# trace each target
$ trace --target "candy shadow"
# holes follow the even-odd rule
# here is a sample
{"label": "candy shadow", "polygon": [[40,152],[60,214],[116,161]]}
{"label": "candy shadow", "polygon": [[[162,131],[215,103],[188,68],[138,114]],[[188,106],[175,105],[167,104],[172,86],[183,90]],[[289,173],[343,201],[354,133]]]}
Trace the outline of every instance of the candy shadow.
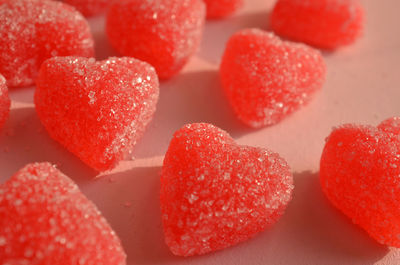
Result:
{"label": "candy shadow", "polygon": [[[106,176],[91,186],[85,193],[99,206],[100,210],[115,230],[121,240],[128,257],[128,264],[165,264],[173,261],[179,259],[170,253],[164,241],[161,218],[159,198],[160,182],[160,167],[140,167],[127,171],[121,172]],[[109,179],[115,180],[111,183]]]}
{"label": "candy shadow", "polygon": [[15,88],[9,89],[9,96],[12,101],[18,103],[32,103],[33,101],[35,89],[35,87],[23,87],[19,88]]}
{"label": "candy shadow", "polygon": [[262,11],[254,13],[234,16],[226,18],[219,20],[209,20],[206,22],[200,49],[198,55],[200,57],[209,62],[213,64],[219,64],[220,60],[225,49],[226,43],[231,36],[236,32],[242,29],[247,28],[260,28],[264,30],[268,30],[270,11]]}
{"label": "candy shadow", "polygon": [[299,264],[299,260],[312,260],[314,264],[324,264],[361,265],[372,264],[381,259],[389,252],[388,248],[378,243],[368,236],[366,232],[357,226],[351,223],[350,219],[334,208],[326,198],[321,189],[319,181],[319,173],[304,172],[294,174],[295,186],[294,195],[293,199],[281,221],[277,225],[274,232],[279,233],[285,238],[290,238],[290,242],[286,242],[285,248],[290,248],[291,256],[284,264]]}
{"label": "candy shadow", "polygon": [[253,131],[240,123],[234,115],[224,95],[220,86],[218,75],[216,71],[201,71],[195,72],[183,73],[169,81],[161,83],[160,94],[160,98],[153,121],[149,125],[143,137],[134,148],[133,154],[137,158],[145,158],[164,155],[174,132],[186,124],[198,122],[205,122],[213,124],[229,132],[235,139],[251,131]]}
{"label": "candy shadow", "polygon": [[95,43],[95,56],[97,60],[102,60],[107,59],[107,58],[116,56],[119,57],[118,53],[114,50],[108,40],[105,30],[105,16],[100,16],[98,17],[93,17],[88,19],[91,29]]}
{"label": "candy shadow", "polygon": [[0,137],[0,166],[3,174],[0,179],[4,180],[10,177],[17,171],[28,163],[39,162],[49,162],[58,165],[58,168],[64,173],[79,183],[86,183],[99,174],[87,166],[59,144],[50,138],[40,122],[33,107],[12,109],[10,113],[9,118],[5,125],[1,130]]}

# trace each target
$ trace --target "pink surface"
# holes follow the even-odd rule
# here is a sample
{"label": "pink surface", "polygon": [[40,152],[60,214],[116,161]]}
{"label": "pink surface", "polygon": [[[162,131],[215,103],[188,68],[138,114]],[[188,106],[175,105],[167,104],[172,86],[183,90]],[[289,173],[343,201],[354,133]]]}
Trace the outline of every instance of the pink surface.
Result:
{"label": "pink surface", "polygon": [[[267,28],[268,14],[274,1],[265,0],[248,0],[242,12],[225,20],[208,22],[201,49],[180,75],[169,81],[161,83],[161,97],[155,117],[143,139],[139,142],[134,153],[137,160],[123,163],[117,169],[94,180],[96,173],[56,143],[50,139],[39,122],[32,104],[33,88],[11,90],[12,112],[0,139],[0,181],[4,181],[28,162],[47,161],[60,164],[59,168],[78,183],[85,194],[95,202],[121,238],[128,255],[128,264],[203,264],[207,265],[244,264],[294,264],[298,265],[319,264],[327,265],[334,264],[379,264],[392,265],[400,263],[400,251],[381,246],[331,206],[322,194],[318,181],[319,161],[325,138],[330,132],[332,126],[349,122],[377,124],[389,116],[400,115],[400,77],[398,63],[400,59],[400,34],[398,13],[400,2],[396,0],[364,0],[367,22],[364,37],[355,44],[332,53],[324,53],[328,69],[327,83],[310,105],[275,126],[259,130],[247,129],[235,119],[221,92],[216,73],[225,42],[232,33],[244,27],[256,27]],[[280,153],[292,167],[295,178],[294,198],[283,218],[273,227],[249,241],[234,247],[208,255],[190,258],[174,257],[164,244],[159,209],[159,174],[163,156],[174,131],[189,122],[210,122],[228,131],[241,144],[265,147]],[[102,29],[103,23],[102,17],[90,21],[96,37],[98,58],[104,58],[114,54],[107,43]]]}

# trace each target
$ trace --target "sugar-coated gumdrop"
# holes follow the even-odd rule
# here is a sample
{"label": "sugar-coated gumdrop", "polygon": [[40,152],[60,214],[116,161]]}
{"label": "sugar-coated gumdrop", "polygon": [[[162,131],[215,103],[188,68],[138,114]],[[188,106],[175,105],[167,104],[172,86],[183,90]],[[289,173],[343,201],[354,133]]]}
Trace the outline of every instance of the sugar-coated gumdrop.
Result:
{"label": "sugar-coated gumdrop", "polygon": [[83,14],[83,15],[88,16],[93,16],[106,12],[107,9],[112,2],[113,1],[107,0],[65,0],[63,1],[73,6]]}
{"label": "sugar-coated gumdrop", "polygon": [[4,77],[0,74],[0,128],[3,126],[7,119],[9,115],[10,110],[10,106],[11,102],[9,97],[8,94],[8,89],[6,85],[6,81]]}
{"label": "sugar-coated gumdrop", "polygon": [[285,160],[277,154],[265,149],[246,146],[237,145],[228,133],[210,124],[189,124],[177,131],[174,135],[164,159],[161,178],[161,193],[160,198],[163,224],[166,244],[175,255],[184,256],[203,254],[228,247],[249,239],[273,224],[280,218],[291,198],[293,187],[293,179],[290,169]]}
{"label": "sugar-coated gumdrop", "polygon": [[150,122],[155,111],[159,93],[158,79],[154,68],[148,64],[132,58],[111,58],[107,60],[96,62],[94,58],[89,59],[80,57],[54,57],[44,62],[40,70],[35,95],[35,103],[38,116],[51,137],[60,143],[90,166],[99,171],[111,169],[116,166],[119,161],[130,156],[133,147],[144,132],[146,125]]}
{"label": "sugar-coated gumdrop", "polygon": [[205,2],[207,11],[207,18],[219,18],[228,16],[232,14],[242,7],[243,5],[243,0],[202,0]]}
{"label": "sugar-coated gumdrop", "polygon": [[48,58],[56,56],[65,56],[72,55],[90,57],[94,56],[94,44],[88,23],[81,14],[72,7],[61,2],[46,0],[0,0],[0,72],[6,79],[9,87],[17,87],[33,85],[38,73],[41,63]]}
{"label": "sugar-coated gumdrop", "polygon": [[111,6],[108,12],[106,25],[107,35],[113,47],[119,52],[124,55],[134,57],[147,62],[154,66],[160,79],[167,79],[178,73],[183,67],[191,56],[195,53],[199,45],[202,33],[205,16],[205,4],[200,0],[155,0],[151,1],[133,0],[127,0],[125,1],[115,1]]}
{"label": "sugar-coated gumdrop", "polygon": [[351,44],[362,34],[364,13],[360,0],[278,0],[271,15],[270,22],[271,27],[277,34],[318,47],[326,49],[334,49],[340,46]]}
{"label": "sugar-coated gumdrop", "polygon": [[377,127],[369,126],[345,125],[334,129],[328,138],[321,158],[320,171],[320,178],[323,191],[334,206],[340,210],[357,224],[367,231],[374,239],[383,244],[399,248],[400,244],[400,138],[400,118],[391,118]]}
{"label": "sugar-coated gumdrop", "polygon": [[91,265],[126,265],[126,256],[119,240],[115,233],[93,203],[82,194],[76,184],[49,163],[35,163],[26,166],[15,174],[10,180],[0,186],[0,264],[8,265],[23,264],[58,265],[72,264]]}
{"label": "sugar-coated gumdrop", "polygon": [[220,78],[226,95],[234,111],[239,119],[249,126],[257,128],[274,124],[280,121],[289,114],[297,110],[311,99],[314,92],[320,90],[325,80],[326,68],[324,61],[319,51],[302,44],[283,41],[271,33],[256,29],[245,29],[233,35],[228,42],[222,60],[220,68]]}

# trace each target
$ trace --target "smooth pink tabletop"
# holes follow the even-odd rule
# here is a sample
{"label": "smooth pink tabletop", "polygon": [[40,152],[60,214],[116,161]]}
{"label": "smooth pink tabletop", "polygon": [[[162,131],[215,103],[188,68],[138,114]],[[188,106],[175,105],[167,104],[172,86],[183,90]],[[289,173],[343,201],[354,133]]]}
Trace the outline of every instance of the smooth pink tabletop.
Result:
{"label": "smooth pink tabletop", "polygon": [[[274,0],[247,0],[245,9],[235,15],[223,20],[207,22],[201,49],[185,68],[181,74],[169,81],[161,83],[161,94],[155,118],[134,151],[135,160],[124,162],[115,170],[100,176],[50,138],[39,122],[32,103],[35,88],[15,89],[11,90],[12,109],[0,139],[0,182],[4,181],[26,164],[32,162],[49,161],[58,165],[61,170],[78,183],[84,193],[95,202],[120,237],[128,256],[128,264],[168,264],[241,265],[264,264],[307,265],[312,264],[333,265],[400,264],[400,250],[390,249],[380,245],[330,205],[320,190],[318,174],[319,161],[325,138],[334,126],[346,123],[356,123],[377,124],[388,117],[400,115],[400,0],[362,0],[366,13],[365,35],[355,44],[332,53],[324,53],[328,69],[327,82],[311,103],[277,125],[259,130],[246,128],[236,120],[221,91],[217,71],[225,44],[230,35],[242,28],[253,27],[268,29],[268,19]],[[265,147],[277,152],[287,160],[293,171],[295,182],[294,197],[282,219],[273,227],[250,240],[233,247],[207,255],[188,258],[175,257],[169,251],[163,240],[159,206],[160,167],[172,133],[185,123],[204,122],[212,123],[226,130],[241,144]],[[101,59],[116,55],[108,45],[103,29],[104,21],[101,17],[90,20],[97,43],[97,57]]]}

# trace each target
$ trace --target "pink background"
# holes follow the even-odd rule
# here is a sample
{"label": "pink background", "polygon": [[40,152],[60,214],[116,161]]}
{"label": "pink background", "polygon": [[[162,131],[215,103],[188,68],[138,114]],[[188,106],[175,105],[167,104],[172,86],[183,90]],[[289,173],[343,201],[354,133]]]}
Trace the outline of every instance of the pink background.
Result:
{"label": "pink background", "polygon": [[[49,138],[37,118],[32,101],[34,88],[11,90],[12,106],[10,117],[0,137],[0,182],[4,181],[25,164],[38,161],[48,161],[59,164],[59,168],[78,183],[84,193],[95,202],[120,237],[128,256],[128,264],[198,264],[213,265],[236,264],[294,264],[298,265],[315,264],[363,264],[400,264],[400,251],[381,246],[331,206],[321,192],[318,180],[319,160],[325,139],[333,126],[350,122],[376,124],[388,117],[400,114],[400,66],[400,21],[399,16],[400,0],[362,0],[367,14],[365,36],[355,44],[332,53],[324,53],[328,69],[327,81],[322,92],[318,93],[311,104],[277,125],[259,130],[252,130],[244,127],[235,119],[224,98],[219,85],[217,73],[220,58],[226,41],[230,35],[241,28],[252,27],[268,28],[268,16],[274,1],[268,0],[248,0],[244,10],[225,20],[207,22],[201,49],[179,76],[161,84],[161,94],[157,112],[144,137],[135,148],[135,161],[123,162],[118,168],[95,179],[96,173]],[[190,258],[174,257],[163,242],[158,200],[160,167],[172,133],[183,125],[192,122],[210,122],[226,130],[241,144],[266,147],[279,153],[286,158],[293,170],[296,186],[293,199],[281,221],[269,230],[242,244],[212,254]],[[103,30],[104,21],[101,17],[90,20],[97,43],[97,56],[101,59],[115,54],[107,43]]]}

